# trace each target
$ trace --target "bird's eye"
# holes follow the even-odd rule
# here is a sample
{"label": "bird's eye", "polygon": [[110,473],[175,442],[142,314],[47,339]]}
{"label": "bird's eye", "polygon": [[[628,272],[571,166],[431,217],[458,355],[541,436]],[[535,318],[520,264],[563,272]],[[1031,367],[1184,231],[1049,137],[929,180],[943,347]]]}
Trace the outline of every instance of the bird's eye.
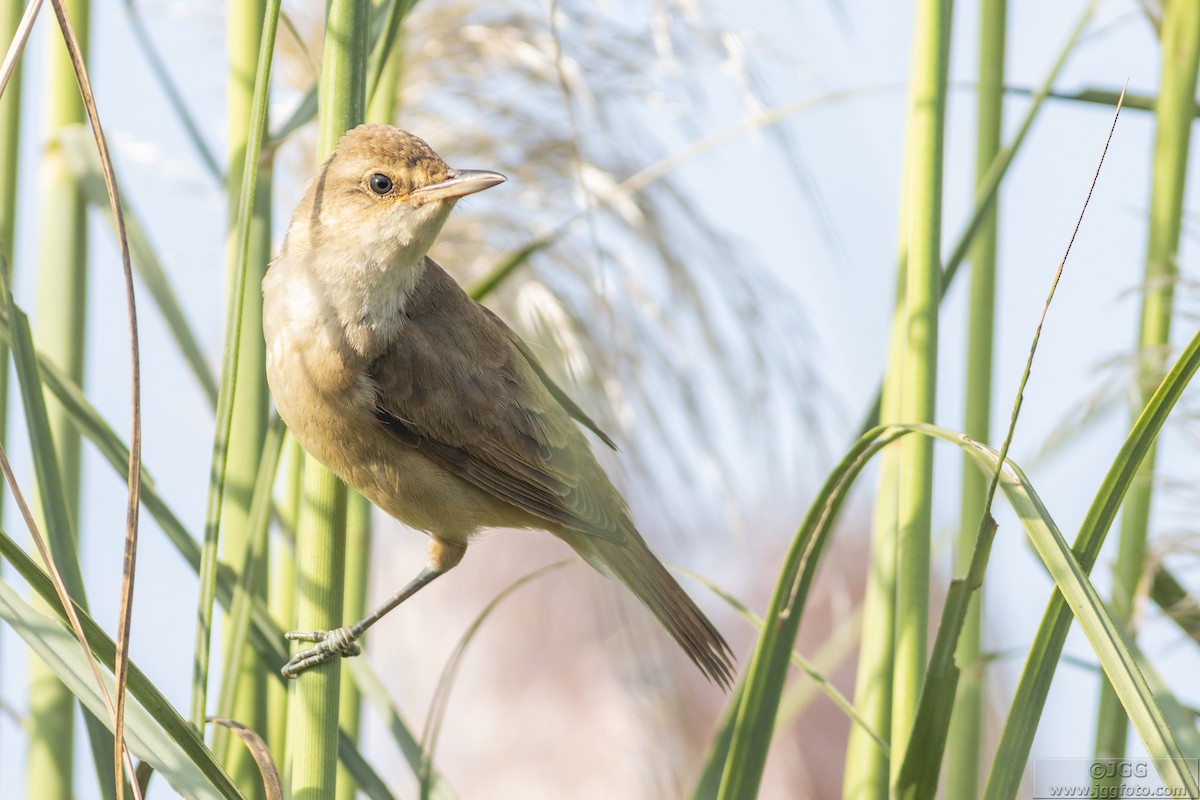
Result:
{"label": "bird's eye", "polygon": [[378,195],[386,195],[393,187],[393,182],[389,177],[381,173],[376,173],[371,175],[368,182],[371,190]]}

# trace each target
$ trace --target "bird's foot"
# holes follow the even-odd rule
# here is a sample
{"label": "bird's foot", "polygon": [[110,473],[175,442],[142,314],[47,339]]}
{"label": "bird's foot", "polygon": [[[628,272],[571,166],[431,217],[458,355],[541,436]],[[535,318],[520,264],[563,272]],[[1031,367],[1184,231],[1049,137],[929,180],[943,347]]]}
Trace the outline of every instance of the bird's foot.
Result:
{"label": "bird's foot", "polygon": [[362,651],[356,640],[357,636],[347,626],[332,630],[324,631],[293,631],[285,633],[285,638],[292,641],[316,642],[315,646],[296,653],[281,670],[284,677],[289,679],[296,678],[301,672],[326,662],[337,656],[350,657],[359,655]]}

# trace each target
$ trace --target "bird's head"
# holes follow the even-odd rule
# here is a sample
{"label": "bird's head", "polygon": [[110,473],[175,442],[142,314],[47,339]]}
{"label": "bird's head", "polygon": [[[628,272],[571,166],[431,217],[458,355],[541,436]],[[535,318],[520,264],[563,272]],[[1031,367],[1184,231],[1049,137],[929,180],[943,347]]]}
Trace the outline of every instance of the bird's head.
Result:
{"label": "bird's head", "polygon": [[425,256],[457,200],[507,180],[496,172],[451,169],[422,139],[391,126],[368,123],[347,131],[310,185],[294,213],[279,257],[274,260],[264,283],[264,300],[273,306],[285,301],[295,307],[292,313],[344,332],[364,352],[387,337],[401,322],[399,315],[424,272]]}
{"label": "bird's head", "polygon": [[346,247],[348,234],[374,248],[390,251],[392,256],[424,257],[458,198],[489,188],[507,180],[503,175],[489,171],[452,169],[422,139],[392,126],[365,123],[345,133],[322,168],[293,219],[292,228],[305,227],[309,247],[335,242],[340,247]]}

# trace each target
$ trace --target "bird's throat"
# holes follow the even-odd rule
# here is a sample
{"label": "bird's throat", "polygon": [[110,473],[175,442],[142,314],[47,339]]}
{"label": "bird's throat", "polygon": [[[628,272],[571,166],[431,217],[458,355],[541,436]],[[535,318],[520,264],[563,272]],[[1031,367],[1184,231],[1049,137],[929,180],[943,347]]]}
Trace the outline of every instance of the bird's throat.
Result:
{"label": "bird's throat", "polygon": [[358,272],[359,280],[345,281],[336,291],[341,295],[338,316],[348,345],[361,356],[371,360],[384,351],[395,339],[406,322],[405,310],[425,270],[424,253],[415,258],[399,259],[387,264],[372,264]]}

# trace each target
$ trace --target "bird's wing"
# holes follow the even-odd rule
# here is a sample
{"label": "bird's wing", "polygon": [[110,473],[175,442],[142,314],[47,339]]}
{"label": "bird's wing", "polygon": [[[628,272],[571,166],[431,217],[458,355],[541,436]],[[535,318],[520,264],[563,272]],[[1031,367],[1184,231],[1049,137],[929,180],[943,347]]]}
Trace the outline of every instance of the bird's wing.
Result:
{"label": "bird's wing", "polygon": [[566,391],[557,385],[537,360],[528,344],[521,339],[502,319],[485,306],[479,306],[497,326],[501,328],[526,361],[545,387],[573,419],[583,425],[614,451],[618,449],[615,443],[583,409],[576,404]]}
{"label": "bird's wing", "polygon": [[509,330],[473,300],[435,263],[427,259],[423,277],[409,299],[404,313],[408,318],[397,340],[369,369],[377,390],[376,417],[388,433],[470,484],[537,517],[570,529],[621,542],[632,528],[625,505],[594,458],[580,430],[513,341]]}

